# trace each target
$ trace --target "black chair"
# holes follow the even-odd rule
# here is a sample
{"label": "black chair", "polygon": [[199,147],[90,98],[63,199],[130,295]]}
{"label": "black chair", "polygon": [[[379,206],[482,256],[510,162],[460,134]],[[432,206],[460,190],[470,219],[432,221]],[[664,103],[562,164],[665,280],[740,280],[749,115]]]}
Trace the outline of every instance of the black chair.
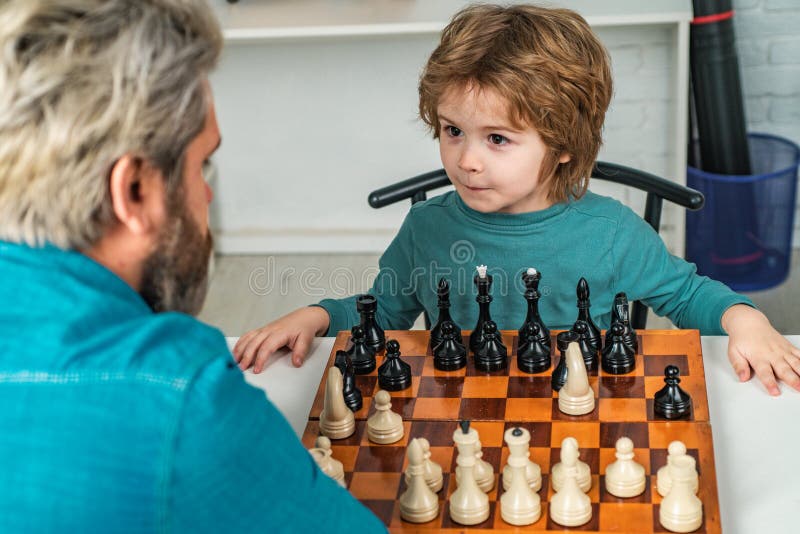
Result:
{"label": "black chair", "polygon": [[[616,164],[598,161],[593,169],[592,178],[611,182],[635,188],[647,193],[645,209],[643,218],[655,231],[659,233],[663,200],[669,201],[693,211],[701,209],[705,201],[703,193],[643,171]],[[419,175],[372,192],[368,197],[369,206],[378,209],[406,199],[411,199],[412,204],[426,200],[428,191],[451,184],[443,168]],[[631,323],[634,328],[641,329],[646,328],[647,314],[647,307],[638,301],[633,304]],[[426,327],[430,324],[429,319],[426,314]]]}

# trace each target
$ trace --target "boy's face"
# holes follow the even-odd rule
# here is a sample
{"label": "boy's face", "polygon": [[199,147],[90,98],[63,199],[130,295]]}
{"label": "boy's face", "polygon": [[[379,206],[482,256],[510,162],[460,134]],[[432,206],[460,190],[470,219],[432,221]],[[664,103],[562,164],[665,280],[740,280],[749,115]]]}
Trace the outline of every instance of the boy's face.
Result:
{"label": "boy's face", "polygon": [[[466,88],[452,88],[441,97],[437,110],[441,125],[440,138],[440,154],[445,169],[458,194],[469,207],[480,212],[522,213],[545,209],[553,203],[548,200],[547,190],[540,184],[540,169],[548,148],[533,127],[515,128],[508,119],[506,102],[491,89],[481,89],[473,85]],[[562,156],[562,160],[567,161],[569,156]]]}

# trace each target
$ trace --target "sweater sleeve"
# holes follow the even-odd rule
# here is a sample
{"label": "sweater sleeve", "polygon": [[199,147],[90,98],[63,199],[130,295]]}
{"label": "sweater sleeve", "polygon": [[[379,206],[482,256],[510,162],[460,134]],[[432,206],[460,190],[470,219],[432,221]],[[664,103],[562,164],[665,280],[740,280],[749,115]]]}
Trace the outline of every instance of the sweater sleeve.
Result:
{"label": "sweater sleeve", "polygon": [[741,303],[753,306],[749,298],[734,292],[722,283],[705,276],[698,276],[696,266],[670,253],[660,237],[647,223],[627,207],[620,205],[620,214],[615,239],[614,263],[617,267],[616,278],[616,291],[625,291],[631,301],[640,299],[659,316],[667,316],[678,328],[697,328],[704,335],[725,335],[720,323],[723,314],[730,306]]}
{"label": "sweater sleeve", "polygon": [[[379,271],[369,293],[377,297],[378,307],[376,318],[379,325],[384,329],[405,330],[411,327],[424,308],[416,295],[420,284],[425,282],[425,270],[415,268],[415,258],[413,240],[413,217],[416,210],[413,206],[397,234],[379,260]],[[341,330],[349,330],[361,321],[356,309],[356,295],[342,299],[326,299],[317,304],[327,311],[330,317],[330,324],[327,335],[332,336]]]}
{"label": "sweater sleeve", "polygon": [[261,391],[247,384],[229,356],[215,359],[205,367],[190,387],[177,429],[171,478],[169,482],[167,523],[169,532],[385,532],[385,527],[373,514],[330,478],[322,473],[297,438],[288,423]]}

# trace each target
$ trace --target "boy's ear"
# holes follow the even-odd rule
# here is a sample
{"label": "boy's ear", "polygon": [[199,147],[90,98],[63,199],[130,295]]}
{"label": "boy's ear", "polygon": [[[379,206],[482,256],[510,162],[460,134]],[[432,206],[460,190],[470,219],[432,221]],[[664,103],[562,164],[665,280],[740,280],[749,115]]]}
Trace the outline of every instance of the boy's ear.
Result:
{"label": "boy's ear", "polygon": [[165,214],[165,188],[161,173],[138,157],[126,153],[113,165],[109,180],[109,187],[113,210],[120,224],[133,234],[138,235],[145,235],[153,232],[157,229]]}
{"label": "boy's ear", "polygon": [[571,156],[569,153],[563,152],[559,157],[559,163],[562,164],[571,161]]}

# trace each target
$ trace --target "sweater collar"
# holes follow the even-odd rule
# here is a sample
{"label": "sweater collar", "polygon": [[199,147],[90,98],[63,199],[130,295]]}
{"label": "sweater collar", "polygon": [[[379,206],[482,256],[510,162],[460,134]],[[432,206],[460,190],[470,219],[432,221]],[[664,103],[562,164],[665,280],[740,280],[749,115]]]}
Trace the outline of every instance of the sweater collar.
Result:
{"label": "sweater collar", "polygon": [[456,206],[468,217],[475,220],[489,225],[510,227],[511,226],[519,227],[544,223],[559,216],[567,210],[570,204],[569,202],[562,202],[556,203],[546,209],[530,212],[510,214],[508,213],[485,213],[477,211],[469,207],[455,191],[454,193]]}

